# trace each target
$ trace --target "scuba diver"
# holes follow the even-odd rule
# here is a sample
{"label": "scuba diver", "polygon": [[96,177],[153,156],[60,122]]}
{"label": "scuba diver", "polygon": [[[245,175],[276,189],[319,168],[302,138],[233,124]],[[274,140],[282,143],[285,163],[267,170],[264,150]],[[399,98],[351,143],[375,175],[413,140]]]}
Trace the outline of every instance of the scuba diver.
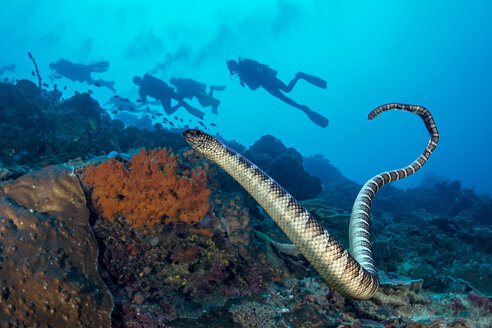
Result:
{"label": "scuba diver", "polygon": [[213,97],[213,93],[215,90],[220,91],[224,90],[227,86],[209,86],[209,91],[207,95],[206,91],[207,85],[205,84],[189,78],[174,78],[174,77],[170,79],[170,82],[176,89],[177,94],[183,98],[193,99],[194,96],[203,108],[211,105],[213,114],[217,114],[217,108],[221,101]]}
{"label": "scuba diver", "polygon": [[109,69],[110,61],[103,61],[87,65],[83,64],[76,64],[62,58],[55,63],[50,63],[49,68],[57,72],[58,76],[55,75],[56,78],[63,76],[67,78],[72,81],[86,82],[91,85],[91,84],[97,86],[97,87],[104,86],[111,90],[114,94],[116,91],[114,87],[115,81],[106,81],[101,79],[97,80],[93,80],[91,73],[96,72],[105,72]]}
{"label": "scuba diver", "polygon": [[0,67],[0,76],[2,76],[6,71],[13,72],[14,72],[16,68],[15,64],[10,64],[12,65],[5,65],[2,67]]}
{"label": "scuba diver", "polygon": [[[154,98],[160,101],[165,112],[169,115],[173,114],[179,107],[183,107],[192,115],[201,119],[203,119],[204,113],[201,111],[193,107],[184,101],[182,96],[178,95],[175,91],[173,87],[169,86],[166,82],[159,79],[149,74],[145,74],[142,78],[136,75],[133,79],[133,82],[140,87],[139,94],[144,104],[147,100],[147,96]],[[174,99],[178,101],[178,105],[171,106],[171,100]]]}
{"label": "scuba diver", "polygon": [[225,61],[230,72],[231,79],[238,75],[242,88],[246,84],[250,89],[255,90],[261,86],[269,93],[290,105],[301,110],[316,124],[325,128],[328,124],[328,119],[321,115],[311,110],[308,106],[299,104],[293,100],[284,95],[283,92],[289,93],[300,78],[318,87],[325,89],[327,88],[327,82],[317,77],[299,71],[294,78],[287,85],[277,78],[277,72],[267,65],[258,62],[254,60],[239,57],[238,61],[232,59]]}

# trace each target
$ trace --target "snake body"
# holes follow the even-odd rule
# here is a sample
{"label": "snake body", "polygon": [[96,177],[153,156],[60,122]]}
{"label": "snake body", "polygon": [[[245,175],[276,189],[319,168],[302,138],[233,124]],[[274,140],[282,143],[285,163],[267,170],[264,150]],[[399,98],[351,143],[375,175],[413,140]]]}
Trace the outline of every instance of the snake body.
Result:
{"label": "snake body", "polygon": [[308,212],[287,192],[270,177],[247,159],[205,132],[195,129],[187,130],[182,134],[192,147],[208,159],[218,164],[247,190],[250,194],[274,220],[329,285],[345,297],[359,299],[367,299],[373,296],[379,286],[379,277],[373,261],[370,239],[369,213],[372,200],[379,188],[388,183],[411,175],[423,166],[437,145],[439,135],[432,116],[427,109],[421,106],[393,103],[380,106],[369,113],[368,119],[372,119],[385,111],[396,109],[415,113],[422,118],[430,135],[430,139],[421,155],[410,165],[401,169],[382,173],[374,177],[364,184],[353,205],[349,229],[351,254],[340,245],[317,221],[312,215]]}

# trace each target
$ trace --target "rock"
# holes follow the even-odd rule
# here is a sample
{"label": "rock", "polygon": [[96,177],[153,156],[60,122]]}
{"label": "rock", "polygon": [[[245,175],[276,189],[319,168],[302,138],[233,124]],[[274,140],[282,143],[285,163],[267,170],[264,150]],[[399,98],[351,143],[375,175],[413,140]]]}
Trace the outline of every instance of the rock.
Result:
{"label": "rock", "polygon": [[0,285],[2,289],[0,301],[0,321],[11,327],[27,326],[32,327],[46,326],[61,327],[110,327],[110,317],[114,301],[97,271],[97,263],[98,249],[96,240],[89,224],[89,211],[86,206],[86,199],[72,168],[65,166],[50,166],[41,170],[27,174],[13,181],[4,182],[0,187]]}
{"label": "rock", "polygon": [[240,193],[234,193],[230,194],[223,193],[215,195],[215,201],[218,221],[215,223],[215,227],[227,233],[228,238],[231,243],[239,247],[240,249],[247,250],[251,242],[251,232],[250,215],[248,210],[244,205],[244,199]]}
{"label": "rock", "polygon": [[145,299],[143,295],[141,293],[137,292],[134,296],[132,302],[137,304],[140,305],[145,301]]}
{"label": "rock", "polygon": [[159,243],[159,237],[155,236],[157,237],[152,238],[150,241],[150,245],[154,247],[158,245]]}

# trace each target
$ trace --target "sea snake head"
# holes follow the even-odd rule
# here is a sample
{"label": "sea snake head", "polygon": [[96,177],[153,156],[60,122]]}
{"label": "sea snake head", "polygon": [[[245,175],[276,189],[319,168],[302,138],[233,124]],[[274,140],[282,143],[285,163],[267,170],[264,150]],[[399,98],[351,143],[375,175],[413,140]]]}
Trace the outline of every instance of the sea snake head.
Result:
{"label": "sea snake head", "polygon": [[216,158],[217,154],[226,149],[226,147],[222,143],[215,138],[208,134],[200,130],[196,129],[188,129],[183,132],[183,135],[190,146],[203,155],[210,159]]}

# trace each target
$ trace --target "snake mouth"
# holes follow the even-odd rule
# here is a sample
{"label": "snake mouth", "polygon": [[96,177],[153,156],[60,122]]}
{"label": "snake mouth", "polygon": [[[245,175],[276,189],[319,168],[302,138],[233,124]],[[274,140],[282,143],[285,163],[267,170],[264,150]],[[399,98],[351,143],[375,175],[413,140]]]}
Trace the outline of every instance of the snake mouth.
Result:
{"label": "snake mouth", "polygon": [[196,129],[188,129],[183,132],[183,135],[186,141],[194,148],[198,145],[200,140],[202,140],[205,135],[206,135],[203,131]]}

